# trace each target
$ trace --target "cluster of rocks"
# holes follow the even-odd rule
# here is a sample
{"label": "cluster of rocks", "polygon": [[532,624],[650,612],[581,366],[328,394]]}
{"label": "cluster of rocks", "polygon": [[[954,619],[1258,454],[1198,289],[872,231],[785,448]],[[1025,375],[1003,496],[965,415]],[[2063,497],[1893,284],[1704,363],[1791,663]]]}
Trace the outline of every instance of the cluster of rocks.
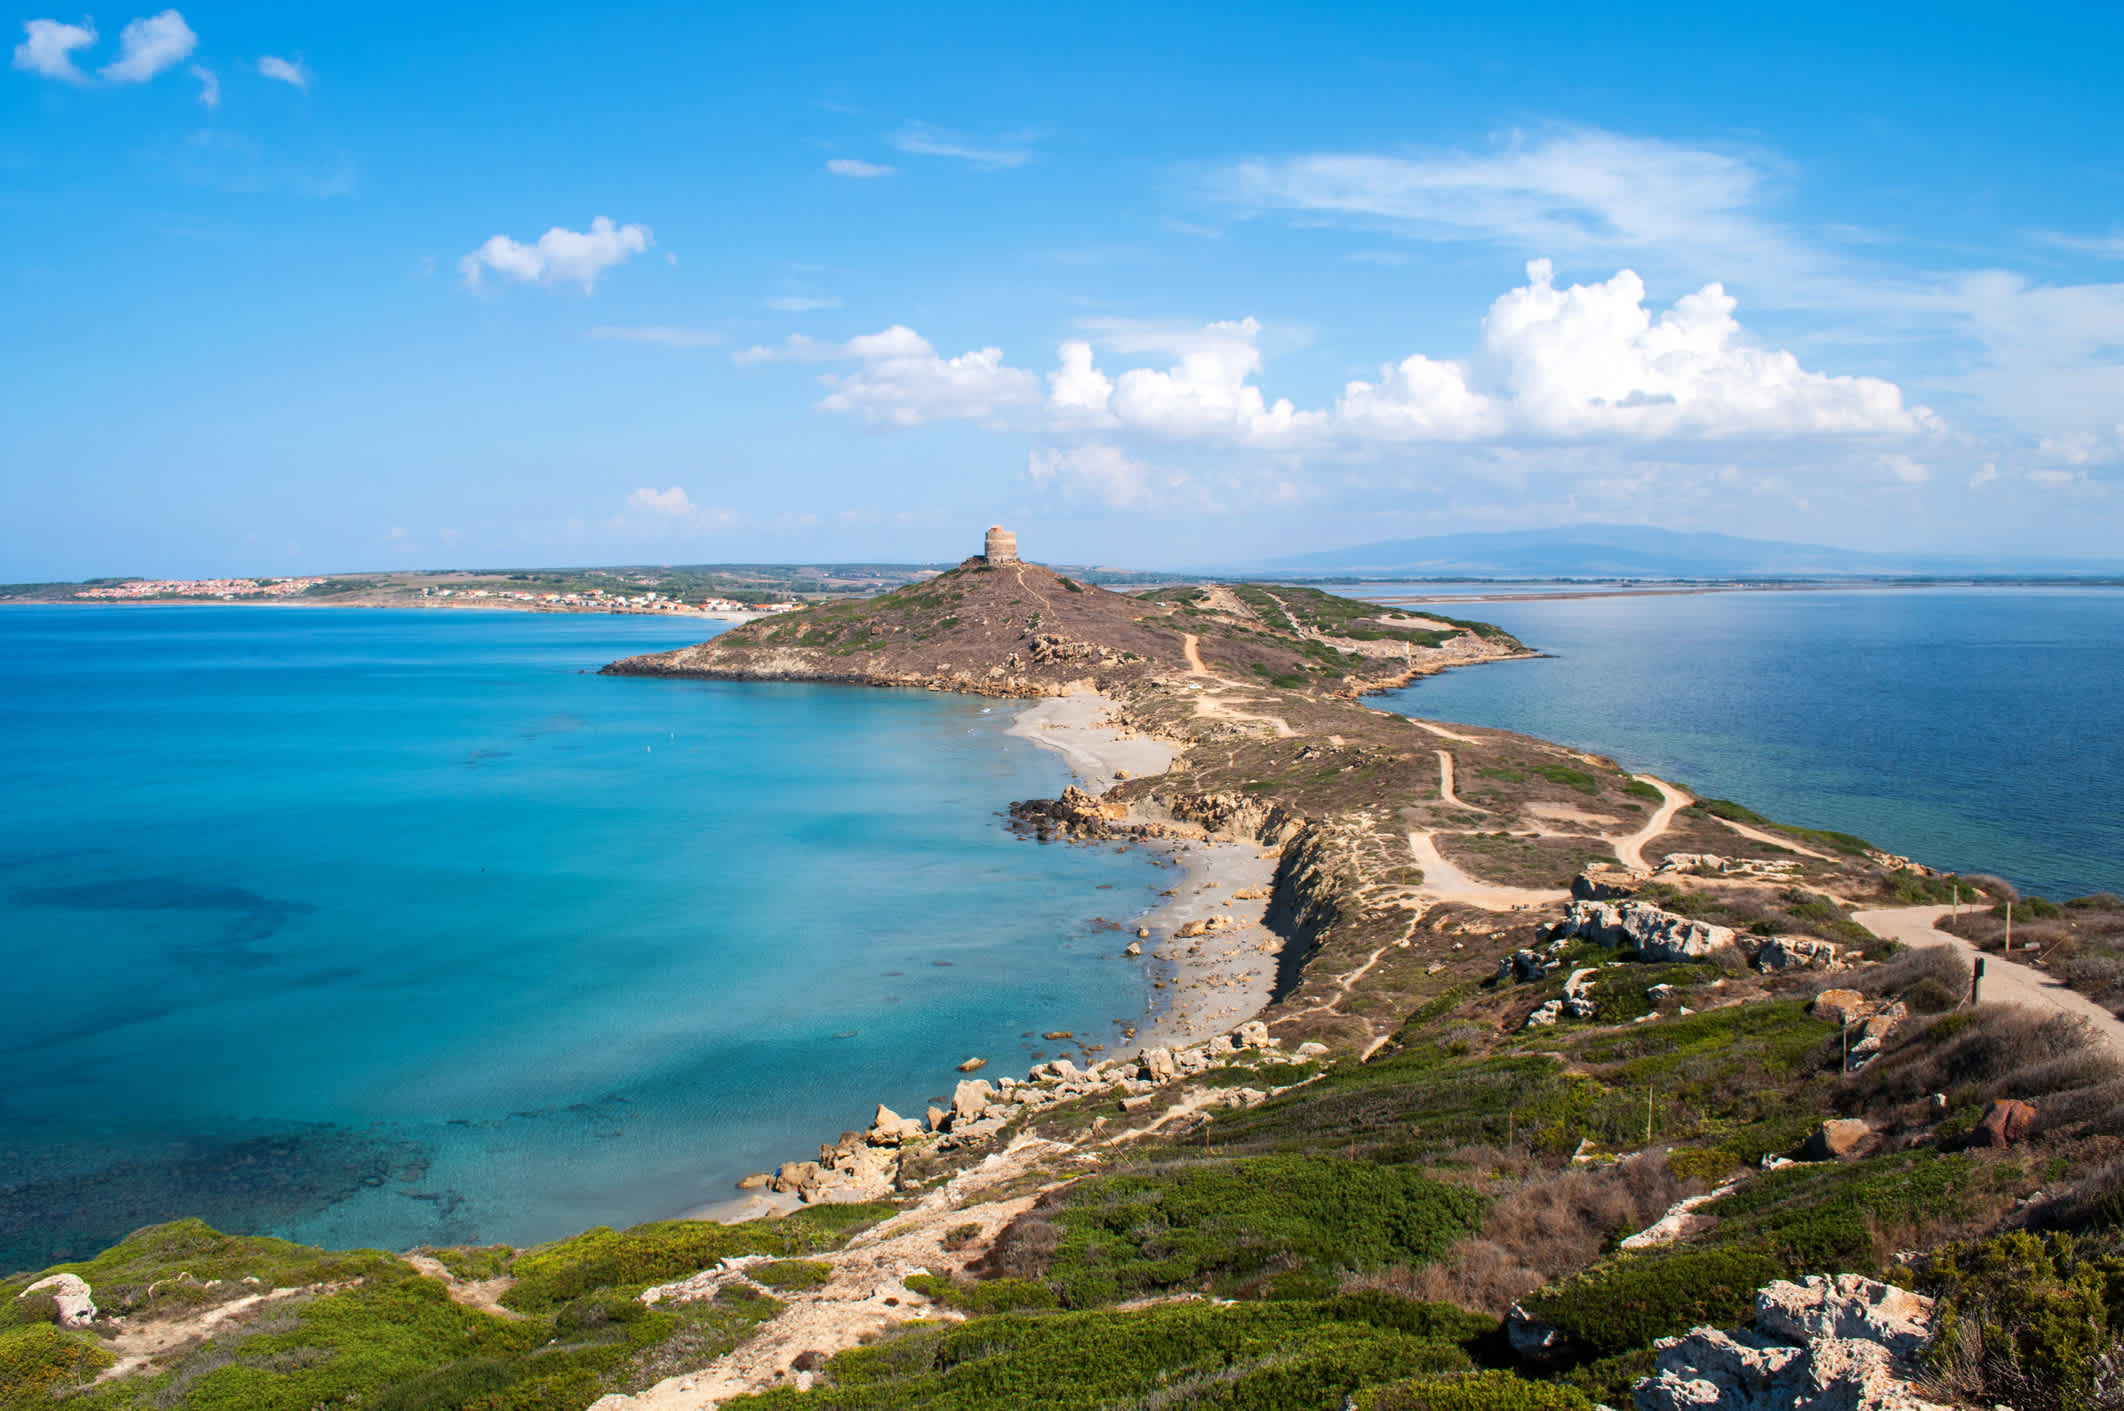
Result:
{"label": "cluster of rocks", "polygon": [[1907,1008],[1901,1000],[1869,999],[1858,991],[1847,989],[1828,989],[1817,994],[1810,1005],[1810,1012],[1819,1017],[1832,1019],[1848,1031],[1855,1025],[1859,1030],[1847,1049],[1847,1071],[1860,1071],[1877,1056],[1894,1030],[1908,1015]]}
{"label": "cluster of rocks", "polygon": [[1116,656],[1112,648],[1070,639],[1053,633],[1034,633],[1025,652],[1011,652],[1005,660],[1009,668],[1021,668],[1029,662],[1035,665],[1051,665],[1078,662],[1111,662]]}
{"label": "cluster of rocks", "polygon": [[1596,1016],[1596,1006],[1590,995],[1592,981],[1598,972],[1593,969],[1578,969],[1566,979],[1563,997],[1543,1002],[1528,1017],[1522,1028],[1553,1026],[1561,1018],[1590,1019]]}
{"label": "cluster of rocks", "polygon": [[[905,1188],[900,1167],[903,1154],[913,1148],[945,1153],[987,1143],[1018,1119],[1072,1101],[1095,1096],[1116,1097],[1123,1113],[1148,1108],[1156,1091],[1177,1080],[1199,1075],[1249,1051],[1278,1051],[1280,1043],[1261,1021],[1252,1021],[1195,1046],[1144,1048],[1134,1057],[1098,1061],[1082,1067],[1065,1057],[1035,1065],[1024,1081],[971,1079],[957,1083],[949,1109],[930,1107],[923,1118],[903,1117],[881,1103],[867,1132],[844,1132],[836,1142],[821,1144],[818,1161],[786,1162],[773,1173],[746,1176],[738,1186],[794,1194],[806,1203],[846,1203],[875,1200]],[[1240,1086],[1219,1094],[1225,1105],[1241,1107],[1264,1101],[1268,1093]],[[1324,1045],[1308,1042],[1295,1049],[1296,1058],[1310,1059],[1327,1053]]]}
{"label": "cluster of rocks", "polygon": [[1059,798],[1018,801],[1008,806],[1012,831],[1046,842],[1058,837],[1075,840],[1144,839],[1170,836],[1170,830],[1155,822],[1127,822],[1128,808],[1124,803],[1107,802],[1072,785]]}
{"label": "cluster of rocks", "polygon": [[1593,894],[1616,895],[1618,888],[1629,885],[1621,869],[1590,869],[1574,880],[1574,899],[1552,936],[1560,940],[1583,938],[1608,946],[1632,950],[1644,961],[1707,960],[1722,951],[1738,953],[1764,973],[1798,969],[1837,970],[1847,962],[1839,948],[1827,940],[1794,934],[1761,937],[1669,912],[1645,900],[1595,900]]}
{"label": "cluster of rocks", "polygon": [[1802,863],[1797,859],[1754,859],[1730,858],[1715,854],[1673,853],[1664,856],[1657,870],[1658,874],[1688,873],[1771,878],[1786,878],[1799,873]]}
{"label": "cluster of rocks", "polygon": [[1641,959],[1652,961],[1706,960],[1719,950],[1737,950],[1737,935],[1732,929],[1670,913],[1650,903],[1638,901],[1610,902],[1575,900],[1551,936],[1556,940],[1588,939],[1604,946],[1633,949]]}
{"label": "cluster of rocks", "polygon": [[1946,1411],[1917,1390],[1918,1358],[1933,1336],[1933,1300],[1856,1274],[1773,1282],[1757,1293],[1754,1327],[1727,1331],[1701,1327],[1680,1338],[1661,1339],[1654,1374],[1637,1384],[1634,1395],[1637,1411],[1906,1411]]}

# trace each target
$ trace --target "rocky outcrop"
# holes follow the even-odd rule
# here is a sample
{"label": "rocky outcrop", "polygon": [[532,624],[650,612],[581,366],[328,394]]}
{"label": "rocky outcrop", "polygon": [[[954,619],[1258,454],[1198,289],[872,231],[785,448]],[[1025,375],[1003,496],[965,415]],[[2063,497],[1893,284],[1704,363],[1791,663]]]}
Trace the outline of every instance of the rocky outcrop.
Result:
{"label": "rocky outcrop", "polygon": [[1778,935],[1769,938],[1756,948],[1751,961],[1759,971],[1770,973],[1799,969],[1832,971],[1843,968],[1845,962],[1838,948],[1833,943],[1813,937]]}
{"label": "rocky outcrop", "polygon": [[1634,1394],[1637,1411],[1946,1411],[1916,1391],[1917,1359],[1932,1335],[1932,1300],[1855,1274],[1773,1282],[1757,1294],[1755,1328],[1725,1332],[1702,1327],[1683,1337],[1660,1340],[1655,1374],[1639,1383]]}
{"label": "rocky outcrop", "polygon": [[[1596,1015],[1596,1006],[1591,996],[1591,986],[1599,971],[1589,968],[1574,971],[1566,980],[1563,997],[1545,1002],[1529,1015],[1522,1027],[1529,1028],[1549,1026],[1563,1018],[1590,1019]],[[1532,954],[1524,951],[1520,955]]]}
{"label": "rocky outcrop", "polygon": [[1736,946],[1736,933],[1731,929],[1673,914],[1645,901],[1615,903],[1574,900],[1556,934],[1560,938],[1588,939],[1607,946],[1634,949],[1641,959],[1656,961],[1700,960]]}
{"label": "rocky outcrop", "polygon": [[59,1325],[71,1329],[89,1328],[99,1313],[92,1297],[91,1286],[77,1274],[60,1273],[39,1280],[23,1288],[20,1297],[45,1291],[52,1297],[57,1307]]}
{"label": "rocky outcrop", "polygon": [[1596,861],[1573,879],[1570,892],[1574,900],[1613,901],[1633,899],[1652,875],[1647,870]]}

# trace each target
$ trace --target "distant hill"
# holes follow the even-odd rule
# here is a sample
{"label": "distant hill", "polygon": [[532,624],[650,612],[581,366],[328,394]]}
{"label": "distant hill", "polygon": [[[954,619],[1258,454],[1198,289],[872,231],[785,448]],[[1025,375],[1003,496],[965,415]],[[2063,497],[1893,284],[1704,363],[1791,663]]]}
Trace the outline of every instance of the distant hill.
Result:
{"label": "distant hill", "polygon": [[1627,525],[1585,524],[1550,530],[1455,534],[1385,541],[1230,566],[1223,571],[1296,575],[1389,577],[1610,578],[1679,578],[2041,574],[2046,576],[2124,573],[2124,561],[2005,559],[1882,553]]}

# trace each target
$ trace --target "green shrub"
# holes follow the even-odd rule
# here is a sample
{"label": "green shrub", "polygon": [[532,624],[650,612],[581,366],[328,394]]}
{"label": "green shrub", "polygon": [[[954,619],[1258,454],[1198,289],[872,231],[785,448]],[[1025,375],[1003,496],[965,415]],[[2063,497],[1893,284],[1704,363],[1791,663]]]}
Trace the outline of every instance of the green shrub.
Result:
{"label": "green shrub", "polygon": [[601,1226],[559,1242],[521,1252],[511,1268],[517,1282],[502,1299],[507,1306],[527,1313],[548,1310],[584,1294],[604,1288],[634,1289],[694,1273],[735,1255],[756,1254],[791,1256],[838,1248],[854,1230],[895,1213],[893,1207],[881,1205],[811,1205],[782,1218],[727,1225],[706,1221],[656,1221],[621,1232]]}
{"label": "green shrub", "polygon": [[2103,1404],[2096,1385],[2103,1358],[2113,1358],[2124,1329],[2124,1254],[2115,1241],[2076,1240],[2069,1234],[2036,1235],[2015,1232],[1941,1251],[1924,1271],[1923,1290],[1940,1298],[1936,1338],[1926,1355],[1934,1376],[1963,1397],[1981,1404],[2010,1404],[2024,1411],[2054,1411]]}
{"label": "green shrub", "polygon": [[1710,798],[1696,800],[1694,807],[1714,817],[1761,826],[1770,825],[1770,819],[1734,801]]}
{"label": "green shrub", "polygon": [[1643,780],[1633,778],[1623,787],[1623,793],[1628,796],[1656,803],[1664,803],[1664,796],[1657,787]]}
{"label": "green shrub", "polygon": [[2022,921],[2060,918],[2064,913],[2064,909],[2057,904],[2039,896],[2031,896],[2015,901],[2005,901],[1995,904],[1989,911],[1994,918],[2006,918],[2010,907],[2013,919]]}
{"label": "green shrub", "polygon": [[1752,1317],[1755,1291],[1770,1280],[1788,1276],[1786,1263],[1757,1251],[1711,1249],[1621,1254],[1583,1274],[1520,1300],[1530,1315],[1561,1330],[1575,1346],[1592,1354],[1610,1354],[1642,1348],[1658,1337],[1676,1335],[1698,1325],[1733,1326]]}
{"label": "green shrub", "polygon": [[753,1281],[766,1287],[778,1290],[799,1290],[818,1287],[830,1281],[833,1271],[831,1266],[822,1262],[807,1260],[781,1260],[751,1267],[746,1272]]}
{"label": "green shrub", "polygon": [[411,1268],[390,1254],[372,1250],[328,1251],[271,1238],[224,1235],[195,1218],[144,1228],[90,1260],[58,1265],[42,1273],[74,1272],[91,1284],[98,1306],[120,1314],[148,1304],[152,1287],[162,1285],[151,1297],[158,1302],[204,1301],[216,1295],[202,1286],[217,1279],[226,1286],[253,1277],[265,1288],[282,1288],[376,1276],[403,1277]]}
{"label": "green shrub", "polygon": [[1588,795],[1598,794],[1600,790],[1599,782],[1594,776],[1582,770],[1561,764],[1544,764],[1530,766],[1531,771],[1552,782]]}
{"label": "green shrub", "polygon": [[1553,1383],[1528,1380],[1504,1371],[1487,1371],[1469,1374],[1404,1381],[1359,1392],[1354,1399],[1354,1411],[1590,1411],[1594,1404],[1576,1389]]}
{"label": "green shrub", "polygon": [[115,1358],[91,1336],[62,1331],[48,1322],[0,1330],[0,1408],[25,1408],[50,1406],[58,1393],[87,1381],[112,1364]]}
{"label": "green shrub", "polygon": [[1945,1013],[1959,1008],[1964,992],[1951,988],[1935,977],[1926,976],[1903,992],[1901,998],[1911,1012],[1922,1015]]}
{"label": "green shrub", "polygon": [[435,1248],[428,1252],[456,1278],[468,1282],[481,1282],[506,1275],[516,1251],[507,1245]]}
{"label": "green shrub", "polygon": [[1084,1308],[1163,1290],[1199,1290],[1285,1298],[1313,1296],[1334,1288],[1346,1271],[1427,1264],[1455,1240],[1477,1229],[1486,1204],[1481,1198],[1400,1167],[1293,1154],[1195,1163],[1146,1172],[1087,1179],[1065,1189],[1049,1218],[1065,1231],[1049,1277],[1067,1307]]}
{"label": "green shrub", "polygon": [[978,1318],[952,1328],[917,1324],[876,1344],[844,1351],[828,1363],[832,1385],[804,1393],[784,1389],[725,1403],[731,1411],[869,1411],[873,1408],[921,1407],[928,1411],[1080,1411],[1141,1404],[1229,1408],[1233,1411],[1340,1411],[1347,1397],[1363,1387],[1469,1368],[1463,1344],[1495,1332],[1495,1321],[1440,1304],[1419,1304],[1375,1294],[1319,1301],[1223,1306],[1200,1303],[1167,1304],[1127,1312],[1093,1311]]}

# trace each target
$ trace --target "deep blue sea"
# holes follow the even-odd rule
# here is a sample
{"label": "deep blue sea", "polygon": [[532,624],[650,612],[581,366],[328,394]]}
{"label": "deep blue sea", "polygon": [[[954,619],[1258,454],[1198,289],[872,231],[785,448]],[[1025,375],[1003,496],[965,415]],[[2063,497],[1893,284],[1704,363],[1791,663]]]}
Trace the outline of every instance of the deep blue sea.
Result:
{"label": "deep blue sea", "polygon": [[1144,980],[1094,918],[1140,915],[1171,877],[1147,853],[1037,845],[1008,835],[997,814],[1012,799],[1056,794],[1068,777],[1056,756],[1006,735],[1007,705],[934,693],[599,678],[604,662],[706,636],[703,624],[620,617],[159,607],[0,610],[0,927],[8,982],[0,991],[0,1271],[91,1251],[143,1224],[181,1215],[338,1246],[547,1239],[603,1222],[624,1225],[729,1196],[732,1181],[866,1123],[877,1100],[917,1114],[975,1053],[1020,1072],[1046,1029],[1102,1038],[1145,1010]]}
{"label": "deep blue sea", "polygon": [[1918,588],[1748,592],[1472,603],[1434,585],[1335,589],[1367,596],[1437,593],[1441,611],[1497,623],[1549,656],[1433,676],[1371,703],[1428,718],[1505,728],[1599,752],[1711,796],[1732,798],[1782,821],[1849,831],[1938,867],[2000,874],[2027,891],[2058,898],[2124,889],[2124,589]]}

